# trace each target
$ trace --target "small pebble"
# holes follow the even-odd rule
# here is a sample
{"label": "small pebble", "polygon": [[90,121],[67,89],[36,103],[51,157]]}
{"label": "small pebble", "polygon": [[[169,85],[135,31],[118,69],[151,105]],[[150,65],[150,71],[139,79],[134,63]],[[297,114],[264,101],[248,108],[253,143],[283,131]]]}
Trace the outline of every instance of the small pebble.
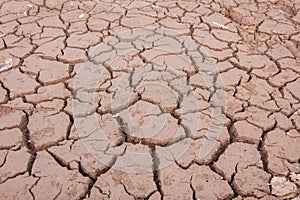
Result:
{"label": "small pebble", "polygon": [[258,160],[260,161],[256,162],[260,165],[262,164],[262,160]]}
{"label": "small pebble", "polygon": [[85,17],[85,15],[84,14],[80,14],[79,17],[80,19]]}

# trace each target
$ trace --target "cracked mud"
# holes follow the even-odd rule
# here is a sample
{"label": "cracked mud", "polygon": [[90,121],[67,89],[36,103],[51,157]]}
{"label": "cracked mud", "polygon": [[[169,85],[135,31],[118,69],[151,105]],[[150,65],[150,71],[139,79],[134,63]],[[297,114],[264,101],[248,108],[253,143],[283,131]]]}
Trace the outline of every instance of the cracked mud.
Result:
{"label": "cracked mud", "polygon": [[2,0],[0,7],[0,199],[185,199],[236,199],[291,199],[296,200],[300,198],[300,34],[300,2],[289,0],[257,0],[245,2],[237,0],[207,0],[199,2],[183,1],[140,1],[102,2],[95,0],[82,1],[44,0]]}

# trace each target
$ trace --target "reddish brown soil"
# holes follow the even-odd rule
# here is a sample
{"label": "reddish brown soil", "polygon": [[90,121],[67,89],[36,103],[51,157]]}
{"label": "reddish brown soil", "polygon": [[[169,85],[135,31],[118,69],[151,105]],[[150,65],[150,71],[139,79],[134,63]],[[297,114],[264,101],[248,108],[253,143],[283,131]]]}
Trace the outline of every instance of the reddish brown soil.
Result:
{"label": "reddish brown soil", "polygon": [[0,66],[4,66],[0,71],[0,199],[162,199],[193,199],[197,200],[232,199],[239,200],[266,199],[300,199],[300,4],[299,0],[259,0],[243,1],[239,0],[171,1],[123,1],[113,2],[93,0],[82,1],[46,0],[1,0],[0,5]]}

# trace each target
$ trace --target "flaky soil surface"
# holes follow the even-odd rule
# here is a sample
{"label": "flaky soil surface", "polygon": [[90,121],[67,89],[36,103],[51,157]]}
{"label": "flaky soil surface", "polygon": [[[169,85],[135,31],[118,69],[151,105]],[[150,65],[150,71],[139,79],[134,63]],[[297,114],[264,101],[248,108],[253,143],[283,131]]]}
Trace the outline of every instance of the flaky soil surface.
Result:
{"label": "flaky soil surface", "polygon": [[245,1],[239,0],[169,1],[99,1],[95,0],[79,1],[49,0],[0,0],[0,60],[3,67],[0,73],[0,199],[180,199],[233,199],[237,200],[246,199],[299,199],[300,182],[300,2],[296,0],[257,0]]}

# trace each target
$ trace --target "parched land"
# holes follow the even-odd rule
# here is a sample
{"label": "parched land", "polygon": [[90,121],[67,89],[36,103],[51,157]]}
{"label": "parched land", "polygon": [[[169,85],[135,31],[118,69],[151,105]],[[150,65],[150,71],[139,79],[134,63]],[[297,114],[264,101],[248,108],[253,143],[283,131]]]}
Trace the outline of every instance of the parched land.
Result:
{"label": "parched land", "polygon": [[178,199],[211,200],[223,199],[246,200],[262,199],[266,200],[285,199],[300,200],[300,4],[299,0],[250,0],[158,1],[38,0],[0,0],[0,199],[101,199],[105,200],[126,199]]}

